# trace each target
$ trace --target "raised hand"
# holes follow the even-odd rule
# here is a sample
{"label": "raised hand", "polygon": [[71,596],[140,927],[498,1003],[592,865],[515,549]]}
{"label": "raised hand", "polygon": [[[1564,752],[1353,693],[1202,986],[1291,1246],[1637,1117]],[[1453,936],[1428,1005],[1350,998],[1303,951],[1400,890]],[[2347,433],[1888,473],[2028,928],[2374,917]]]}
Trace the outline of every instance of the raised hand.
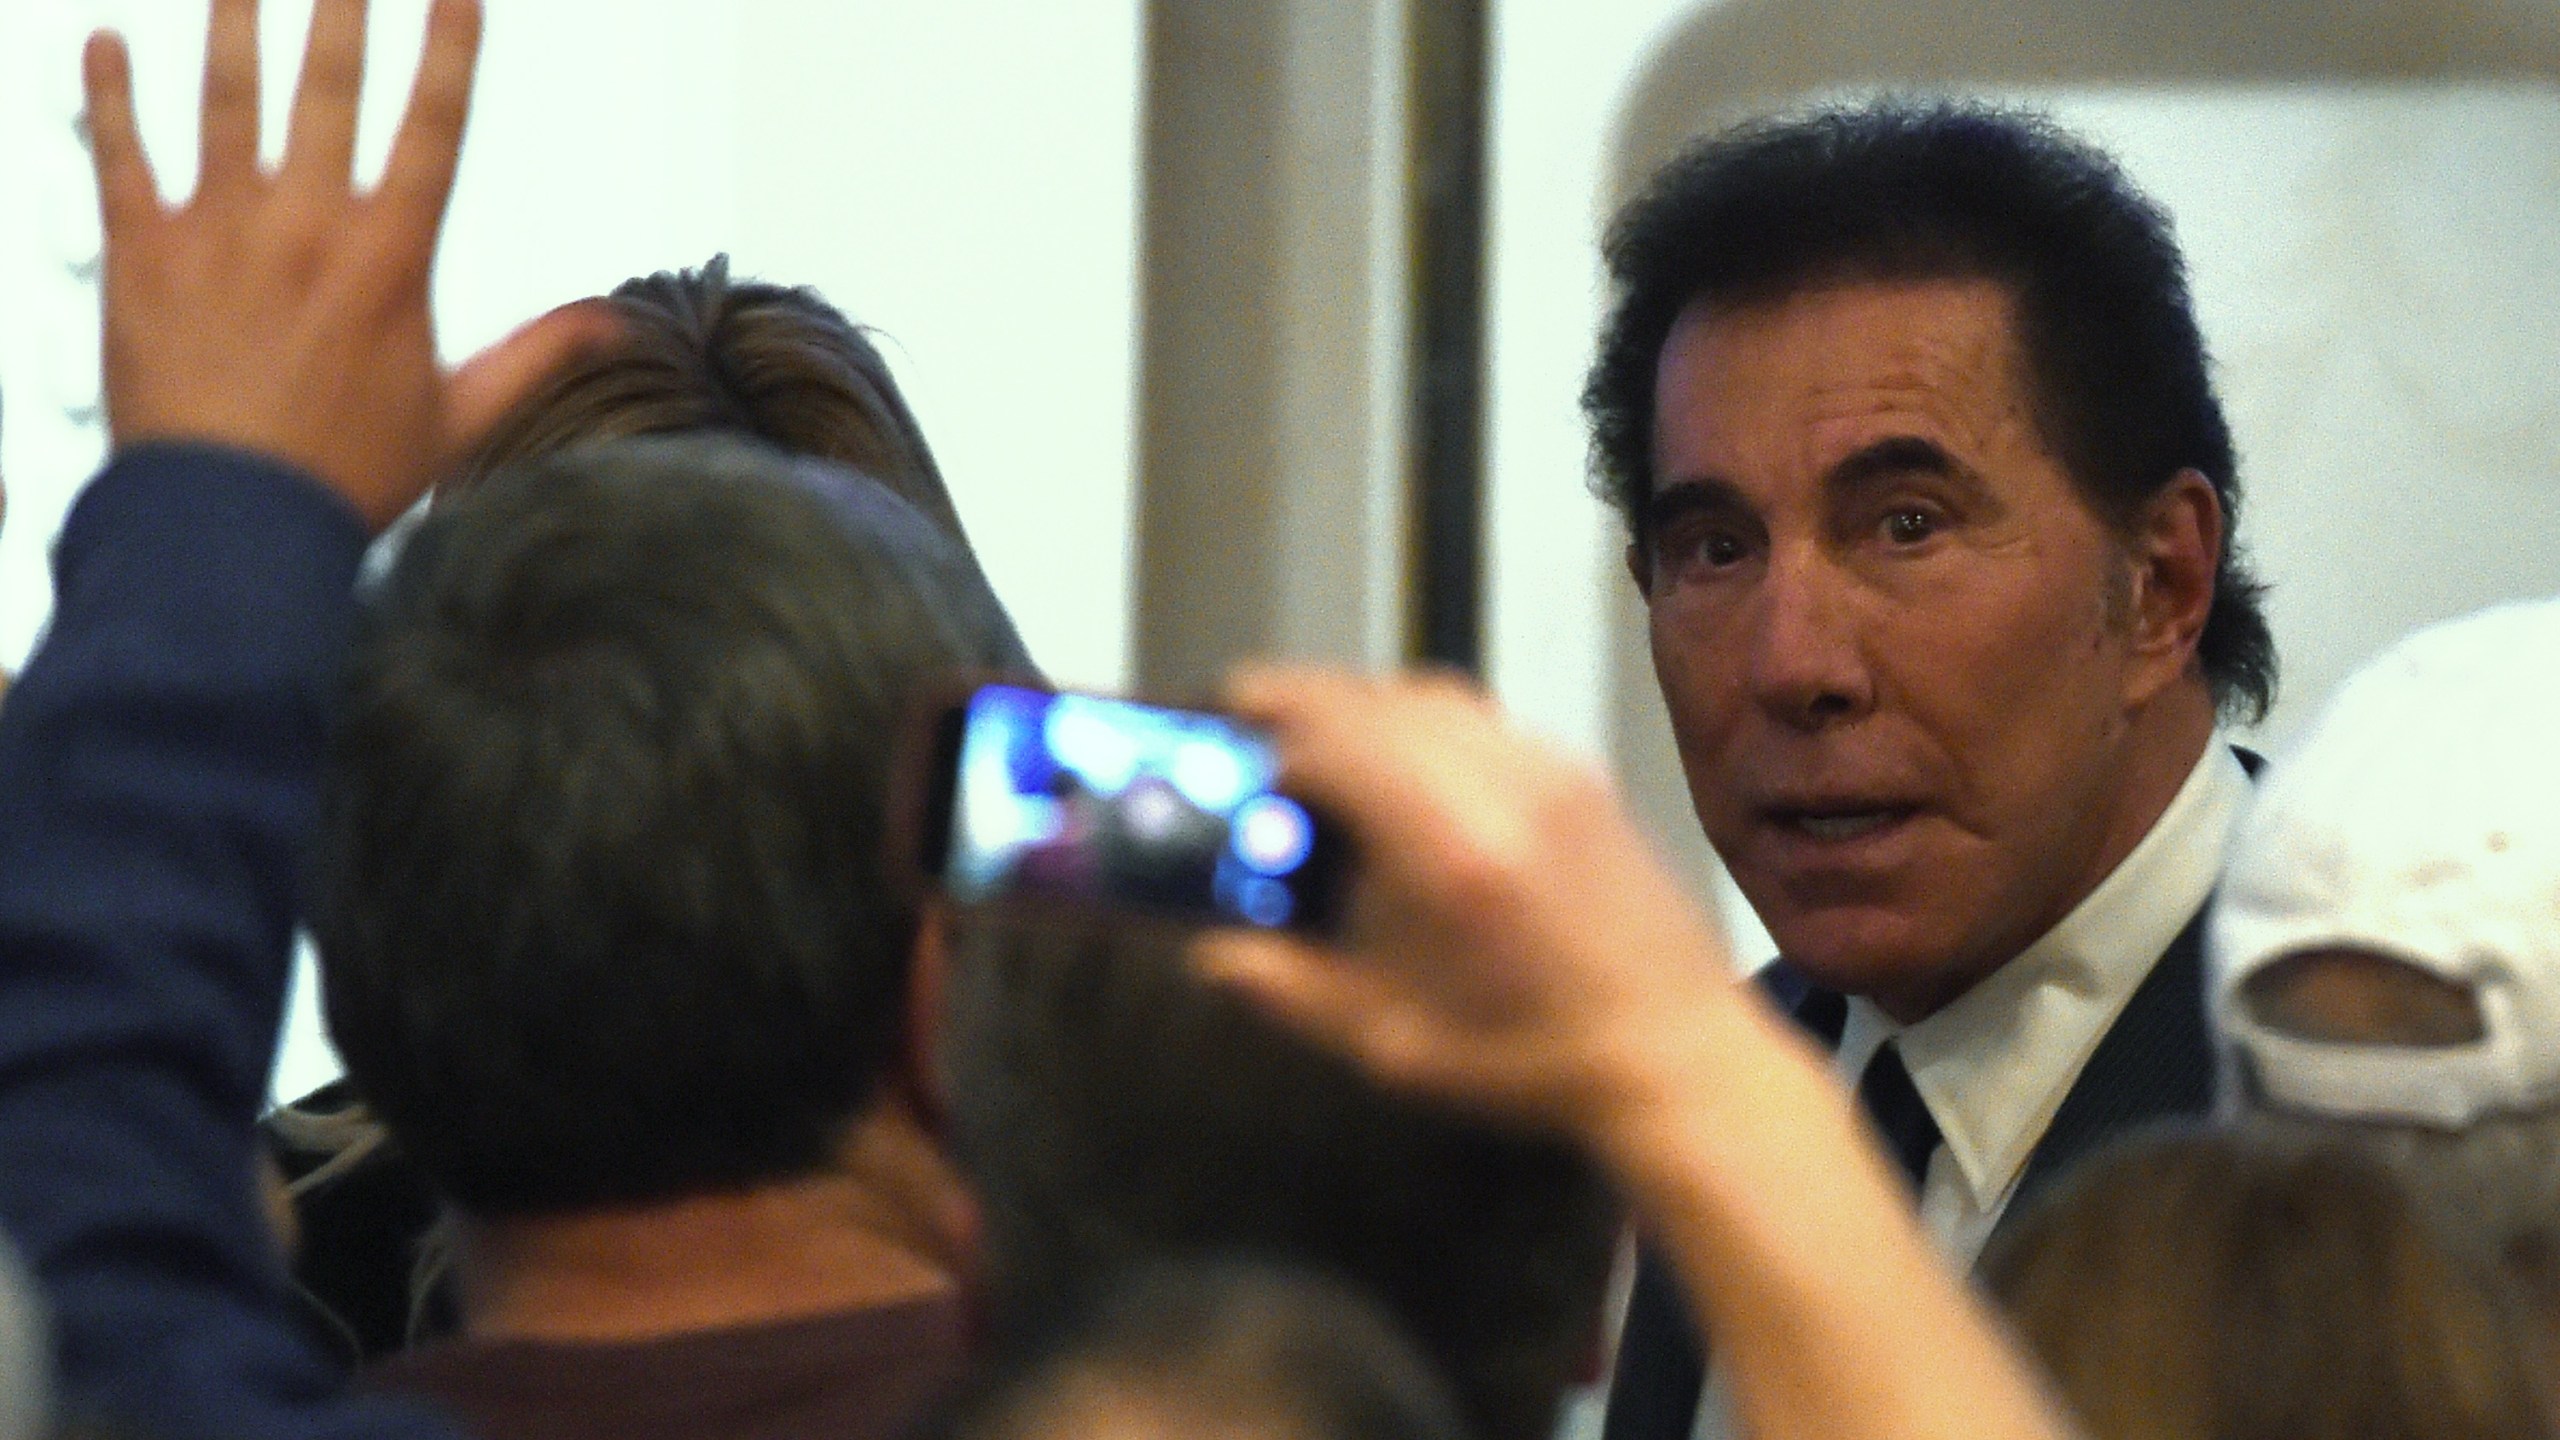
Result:
{"label": "raised hand", "polygon": [[365,58],[366,0],[317,0],[281,164],[271,171],[261,164],[257,0],[213,0],[202,102],[200,175],[194,195],[177,209],[163,203],[135,123],[129,54],[113,33],[92,36],[83,69],[104,233],[104,392],[111,438],[118,448],[154,440],[196,440],[261,452],[306,470],[338,491],[377,529],[399,515],[512,405],[583,348],[603,338],[609,322],[591,311],[554,311],[449,374],[437,361],[428,295],[433,261],[462,143],[483,22],[479,0],[434,0],[412,94],[380,185],[368,195],[355,190],[352,165]]}
{"label": "raised hand", "polygon": [[1230,703],[1276,732],[1288,787],[1352,827],[1361,855],[1351,915],[1338,947],[1257,932],[1217,932],[1197,942],[1202,965],[1357,1060],[1382,1080],[1490,1108],[1605,1146],[1627,1113],[1647,1106],[1663,1070],[1681,1065],[1700,1011],[1742,1006],[1722,943],[1623,816],[1600,775],[1512,729],[1480,693],[1449,678],[1379,682],[1309,671],[1245,671],[1231,684]]}

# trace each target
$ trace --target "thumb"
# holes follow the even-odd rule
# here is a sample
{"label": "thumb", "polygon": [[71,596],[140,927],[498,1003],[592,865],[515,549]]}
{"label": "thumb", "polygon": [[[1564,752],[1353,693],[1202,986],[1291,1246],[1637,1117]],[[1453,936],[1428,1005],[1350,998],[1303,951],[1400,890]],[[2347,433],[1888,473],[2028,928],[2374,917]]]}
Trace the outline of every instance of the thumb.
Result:
{"label": "thumb", "polygon": [[1364,1033],[1385,1005],[1386,997],[1373,993],[1374,980],[1370,976],[1303,941],[1275,934],[1237,929],[1206,932],[1192,943],[1194,971],[1210,983],[1234,991],[1260,1010],[1326,1048],[1357,1056]]}
{"label": "thumb", "polygon": [[528,323],[463,362],[447,376],[440,450],[448,464],[457,463],[479,447],[510,412],[579,360],[610,347],[622,334],[620,319],[607,302],[586,300],[559,307]]}

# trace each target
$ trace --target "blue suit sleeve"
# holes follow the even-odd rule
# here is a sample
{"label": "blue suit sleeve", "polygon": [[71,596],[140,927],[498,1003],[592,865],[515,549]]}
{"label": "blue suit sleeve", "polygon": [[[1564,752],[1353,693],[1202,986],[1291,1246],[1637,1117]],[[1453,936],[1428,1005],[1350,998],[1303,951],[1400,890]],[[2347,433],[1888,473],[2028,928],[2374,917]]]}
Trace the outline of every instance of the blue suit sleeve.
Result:
{"label": "blue suit sleeve", "polygon": [[451,1433],[438,1418],[400,1403],[346,1395],[334,1366],[301,1330],[253,1182],[254,1127],[280,1024],[303,855],[316,821],[327,698],[345,656],[366,533],[353,512],[311,479],[251,456],[202,447],[153,446],[118,457],[75,506],[56,548],[57,605],[49,637],[0,707],[0,1216],[51,1303],[61,1413],[145,1434],[430,1437]]}

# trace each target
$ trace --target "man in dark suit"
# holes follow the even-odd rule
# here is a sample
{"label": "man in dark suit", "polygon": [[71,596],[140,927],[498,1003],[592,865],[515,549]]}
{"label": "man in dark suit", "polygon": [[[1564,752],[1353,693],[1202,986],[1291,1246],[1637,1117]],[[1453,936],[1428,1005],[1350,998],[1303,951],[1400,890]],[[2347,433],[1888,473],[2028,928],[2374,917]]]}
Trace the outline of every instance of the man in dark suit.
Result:
{"label": "man in dark suit", "polygon": [[[1966,1265],[2005,1215],[2076,1157],[2129,1123],[2204,1110],[2211,1090],[2196,927],[2248,780],[2217,722],[2262,713],[2274,683],[2273,641],[2231,543],[2235,462],[2167,219],[2104,156],[2033,118],[1971,105],[1886,101],[1742,128],[1677,159],[1614,225],[1607,250],[1617,295],[1586,395],[1601,483],[1630,526],[1629,567],[1647,602],[1652,652],[1696,808],[1710,840],[1785,955],[1763,983],[1832,1050],[1914,1185],[1925,1222]],[[1611,1399],[1608,1440],[1685,1440],[1699,1423],[1702,1364],[1674,1292],[1649,1265],[1640,1270]]]}

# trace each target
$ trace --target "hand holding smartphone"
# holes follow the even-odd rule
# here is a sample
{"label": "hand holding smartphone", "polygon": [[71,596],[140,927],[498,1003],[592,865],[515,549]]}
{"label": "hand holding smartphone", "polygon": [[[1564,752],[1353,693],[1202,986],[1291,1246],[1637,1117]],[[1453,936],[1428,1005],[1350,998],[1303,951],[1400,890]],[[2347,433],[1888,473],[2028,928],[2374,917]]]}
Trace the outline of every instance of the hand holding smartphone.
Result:
{"label": "hand holding smartphone", "polygon": [[1276,788],[1278,762],[1268,737],[1233,717],[1088,694],[998,684],[981,687],[937,717],[933,732],[920,853],[928,878],[957,903],[1050,902],[1142,913],[1192,923],[1325,932],[1338,916],[1349,852],[1337,829]]}

